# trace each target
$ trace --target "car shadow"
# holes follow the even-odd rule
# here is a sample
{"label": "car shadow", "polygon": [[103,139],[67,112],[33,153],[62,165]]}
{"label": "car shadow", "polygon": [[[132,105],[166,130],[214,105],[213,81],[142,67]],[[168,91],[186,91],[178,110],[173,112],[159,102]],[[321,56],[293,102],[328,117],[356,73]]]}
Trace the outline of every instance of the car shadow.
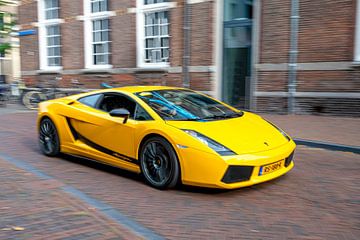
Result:
{"label": "car shadow", "polygon": [[69,162],[87,167],[119,176],[137,181],[138,182],[144,182],[142,178],[141,174],[139,174],[109,165],[97,161],[89,158],[85,158],[83,157],[70,155],[61,153],[58,158],[62,158],[61,159]]}

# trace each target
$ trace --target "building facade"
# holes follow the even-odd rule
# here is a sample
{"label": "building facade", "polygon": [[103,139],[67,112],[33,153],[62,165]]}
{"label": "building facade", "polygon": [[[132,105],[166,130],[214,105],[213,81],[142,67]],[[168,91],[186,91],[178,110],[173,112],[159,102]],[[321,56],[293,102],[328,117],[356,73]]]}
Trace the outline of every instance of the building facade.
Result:
{"label": "building facade", "polygon": [[22,77],[27,85],[50,82],[61,74],[60,86],[70,87],[73,79],[85,84],[86,88],[99,88],[101,81],[118,86],[135,85],[159,85],[182,86],[205,92],[238,107],[261,111],[296,113],[307,113],[360,115],[360,8],[357,0],[314,1],[306,0],[275,0],[269,1],[251,0],[65,0],[23,0],[19,8],[19,20],[22,31],[35,30],[33,34],[21,36]]}
{"label": "building facade", "polygon": [[15,37],[8,34],[8,28],[11,22],[13,22],[16,18],[17,11],[18,5],[18,1],[12,0],[1,1],[3,2],[0,6],[0,44],[10,43],[11,49],[4,51],[0,51],[0,84],[6,83],[10,83],[15,80],[19,80],[21,76],[20,73],[21,72],[20,67],[20,60],[19,39]]}

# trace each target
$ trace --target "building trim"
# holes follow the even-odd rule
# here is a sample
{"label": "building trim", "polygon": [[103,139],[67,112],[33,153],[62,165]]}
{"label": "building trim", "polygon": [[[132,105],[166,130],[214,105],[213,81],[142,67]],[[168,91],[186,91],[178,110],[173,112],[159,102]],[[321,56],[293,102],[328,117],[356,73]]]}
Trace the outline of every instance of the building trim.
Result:
{"label": "building trim", "polygon": [[[98,65],[94,64],[93,55],[93,43],[92,28],[93,30],[92,22],[93,20],[108,19],[111,17],[116,15],[116,11],[105,11],[93,13],[91,11],[91,1],[89,0],[84,0],[83,3],[83,12],[84,14],[82,19],[84,22],[84,56],[85,68],[88,70],[92,70],[92,69],[96,70],[101,71],[104,69],[108,69],[112,68],[112,64],[100,64]],[[111,58],[111,55],[107,57]],[[111,46],[110,48],[109,52],[110,50],[111,52]]]}
{"label": "building trim", "polygon": [[223,53],[223,1],[216,1],[214,9],[215,23],[214,46],[215,44],[214,53],[214,60],[215,64],[214,68],[215,68],[213,89],[214,95],[217,99],[222,99],[222,75]]}
{"label": "building trim", "polygon": [[[48,66],[47,61],[48,61],[47,48],[47,44],[46,40],[47,38],[46,31],[46,27],[48,26],[55,25],[59,25],[65,22],[60,18],[56,19],[48,19],[50,20],[45,19],[44,4],[44,0],[38,0],[37,3],[37,14],[38,22],[36,22],[36,26],[38,27],[38,35],[39,61],[39,65],[41,70],[52,71],[57,71],[62,69],[62,66],[53,66]],[[62,33],[60,28],[60,37]],[[62,61],[61,60],[61,65],[62,65]],[[60,12],[60,8],[59,6],[59,10]]]}
{"label": "building trim", "polygon": [[250,110],[255,111],[257,103],[256,102],[256,98],[254,94],[257,88],[258,74],[256,67],[259,61],[260,57],[260,49],[261,19],[261,0],[254,0],[253,3],[253,14],[254,18],[253,19],[254,23],[252,27],[252,43],[251,70],[250,93],[249,99],[250,101],[249,106]]}
{"label": "building trim", "polygon": [[[150,69],[146,68],[112,68],[90,69],[67,69],[45,70],[22,71],[22,76],[32,76],[40,74],[67,74],[72,75],[88,73],[98,73],[121,74],[130,74],[142,72],[153,72],[158,71],[156,72],[178,73],[182,73],[182,66],[176,67],[153,68]],[[189,66],[189,73],[211,73],[215,72],[215,66]]]}
{"label": "building trim", "polygon": [[[356,63],[352,62],[310,62],[306,63],[298,63],[294,65],[296,66],[298,71],[327,71],[344,70],[348,70],[352,69]],[[275,64],[267,63],[263,63],[261,64],[256,64],[255,68],[256,67],[257,71],[288,71],[288,69],[289,63],[283,63]]]}
{"label": "building trim", "polygon": [[[209,2],[213,2],[213,0],[187,0],[187,3],[190,4],[195,4]],[[219,2],[223,2],[221,1],[216,1]]]}
{"label": "building trim", "polygon": [[[136,0],[136,9],[137,7],[136,16],[136,45],[137,49],[136,54],[137,67],[142,68],[149,68],[147,69],[157,68],[170,67],[170,58],[169,62],[147,63],[144,62],[145,56],[145,28],[144,23],[145,25],[145,15],[144,17],[145,12],[149,12],[164,11],[168,10],[177,6],[177,2],[154,3],[155,4],[144,5],[144,0]],[[169,34],[170,32],[171,23],[170,21],[169,28]],[[169,49],[171,53],[171,42],[170,44]],[[170,33],[168,38],[171,39]]]}
{"label": "building trim", "polygon": [[[360,99],[360,92],[297,92],[293,95],[298,98],[341,98]],[[290,95],[289,94],[288,92],[265,92],[257,91],[253,94],[257,97],[282,97],[286,98]]]}

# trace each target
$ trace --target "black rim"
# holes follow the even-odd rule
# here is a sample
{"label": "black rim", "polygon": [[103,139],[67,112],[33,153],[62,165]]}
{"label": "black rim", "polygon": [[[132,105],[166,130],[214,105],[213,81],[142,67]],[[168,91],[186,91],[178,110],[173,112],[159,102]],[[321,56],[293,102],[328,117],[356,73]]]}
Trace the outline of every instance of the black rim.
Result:
{"label": "black rim", "polygon": [[145,177],[152,183],[155,185],[163,185],[167,183],[170,178],[171,174],[172,166],[170,157],[168,152],[165,148],[161,143],[154,141],[150,141],[144,148],[142,155],[143,160],[141,163],[144,170]]}
{"label": "black rim", "polygon": [[41,145],[43,149],[46,154],[50,154],[56,151],[57,145],[58,147],[58,142],[56,130],[54,125],[50,120],[46,119],[44,120],[43,120],[40,126],[40,130],[39,139]]}

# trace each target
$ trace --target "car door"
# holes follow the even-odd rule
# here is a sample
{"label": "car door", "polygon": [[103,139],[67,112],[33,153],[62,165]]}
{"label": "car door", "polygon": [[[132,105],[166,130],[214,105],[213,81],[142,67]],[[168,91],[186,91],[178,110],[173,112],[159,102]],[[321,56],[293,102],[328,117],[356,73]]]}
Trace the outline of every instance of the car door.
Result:
{"label": "car door", "polygon": [[[104,93],[97,101],[97,103],[91,106],[85,103],[80,98],[76,105],[79,113],[71,119],[72,126],[78,135],[79,139],[91,147],[103,152],[114,156],[126,161],[133,161],[136,155],[135,153],[136,149],[134,145],[134,139],[137,122],[132,119],[134,114],[136,103],[128,97],[119,93]],[[130,117],[126,123],[123,123],[123,118],[110,116],[109,113],[112,110],[118,108],[127,108],[130,113]]]}

